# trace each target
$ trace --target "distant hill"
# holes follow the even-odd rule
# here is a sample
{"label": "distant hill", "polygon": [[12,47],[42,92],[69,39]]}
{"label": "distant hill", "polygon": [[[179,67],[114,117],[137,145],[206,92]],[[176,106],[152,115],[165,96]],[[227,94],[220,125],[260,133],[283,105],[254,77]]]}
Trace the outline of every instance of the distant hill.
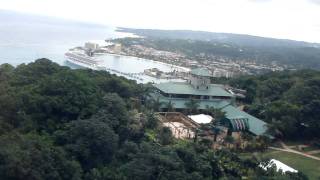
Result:
{"label": "distant hill", "polygon": [[320,47],[320,43],[310,43],[301,41],[297,41],[285,39],[279,39],[262,37],[242,34],[222,33],[208,32],[202,31],[180,30],[167,30],[145,29],[138,29],[122,28],[118,28],[118,31],[130,32],[138,35],[143,36],[157,38],[180,39],[200,40],[203,41],[217,41],[222,43],[235,44],[241,46],[245,46],[268,47],[279,47],[284,46],[297,47],[301,46],[310,47]]}
{"label": "distant hill", "polygon": [[[166,40],[175,39],[186,40],[205,41],[206,46],[213,45],[208,49],[212,49],[212,54],[216,53],[215,49],[224,49],[224,50],[217,55],[229,57],[227,58],[237,58],[241,57],[250,58],[257,61],[264,62],[276,62],[296,68],[301,69],[305,68],[320,69],[320,43],[313,43],[283,39],[268,38],[241,34],[219,33],[199,31],[181,30],[164,30],[142,29],[118,28],[118,31],[134,33],[135,35],[156,39],[168,39]],[[241,49],[245,51],[232,51],[227,47],[233,47],[233,49]],[[224,44],[231,45],[225,47]],[[197,52],[200,53],[201,49]],[[190,41],[184,41],[187,43]]]}

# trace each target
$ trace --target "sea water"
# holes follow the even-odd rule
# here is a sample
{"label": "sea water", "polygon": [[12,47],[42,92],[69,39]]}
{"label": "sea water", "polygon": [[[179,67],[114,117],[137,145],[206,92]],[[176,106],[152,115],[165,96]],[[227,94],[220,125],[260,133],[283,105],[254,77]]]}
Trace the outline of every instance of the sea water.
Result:
{"label": "sea water", "polygon": [[[60,19],[19,13],[7,11],[0,11],[0,64],[7,63],[16,66],[23,63],[28,63],[40,58],[47,58],[61,65],[72,66],[71,64],[67,63],[64,54],[66,52],[71,48],[79,46],[83,46],[85,42],[92,41],[98,41],[102,42],[106,39],[123,37],[131,35],[128,34],[117,32],[115,27],[106,26]],[[163,71],[167,72],[172,70],[172,66],[165,64],[149,60],[131,57],[108,55],[98,57],[104,60],[104,65],[108,68],[128,73],[140,73],[149,68],[157,68]],[[156,79],[145,76],[140,77],[144,79],[139,82],[161,81]]]}

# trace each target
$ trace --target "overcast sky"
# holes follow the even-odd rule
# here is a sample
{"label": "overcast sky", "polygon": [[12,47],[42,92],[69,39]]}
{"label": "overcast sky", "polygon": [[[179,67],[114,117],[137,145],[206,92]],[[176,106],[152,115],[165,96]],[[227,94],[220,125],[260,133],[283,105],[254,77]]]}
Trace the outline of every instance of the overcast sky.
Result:
{"label": "overcast sky", "polygon": [[270,37],[283,38],[313,42],[320,42],[320,0],[0,0],[0,9],[20,11],[79,20],[105,24],[115,26],[132,27],[137,28],[172,29],[184,29],[247,34]]}

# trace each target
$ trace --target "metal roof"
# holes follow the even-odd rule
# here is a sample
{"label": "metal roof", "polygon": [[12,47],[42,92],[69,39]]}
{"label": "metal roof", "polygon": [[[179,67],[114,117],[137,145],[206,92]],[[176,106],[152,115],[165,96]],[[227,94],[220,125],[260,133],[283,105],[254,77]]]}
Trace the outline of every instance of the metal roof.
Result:
{"label": "metal roof", "polygon": [[238,118],[234,119],[229,119],[233,130],[236,131],[240,131],[249,130],[249,123],[247,118]]}
{"label": "metal roof", "polygon": [[222,111],[226,112],[226,118],[229,119],[248,119],[249,129],[250,132],[256,135],[263,135],[267,130],[267,123],[243,111],[242,111],[235,107],[231,105],[228,105],[221,109]]}
{"label": "metal roof", "polygon": [[164,83],[154,84],[153,86],[165,93],[172,94],[177,94],[196,95],[216,96],[225,97],[233,97],[233,95],[228,92],[224,89],[223,89],[222,85],[210,84],[208,84],[208,89],[201,90],[199,89],[194,88],[192,85],[185,82],[168,82]]}
{"label": "metal roof", "polygon": [[212,76],[209,70],[205,68],[195,68],[197,69],[192,69],[190,72],[191,74],[199,76],[211,77]]}
{"label": "metal roof", "polygon": [[[199,108],[197,109],[207,109],[207,107],[211,107],[219,109],[226,113],[226,118],[232,120],[231,124],[232,123],[238,123],[233,120],[242,119],[246,121],[247,121],[245,125],[248,129],[248,131],[256,135],[263,135],[267,130],[267,123],[243,111],[235,107],[230,104],[231,102],[227,100],[220,100],[216,99],[218,100],[199,100]],[[162,107],[165,108],[166,104],[167,103],[171,101],[172,102],[174,107],[178,109],[182,109],[186,108],[185,103],[191,101],[188,99],[176,98],[172,98],[166,97],[158,93],[151,93],[151,98],[155,99],[159,98],[159,101],[163,103]],[[235,125],[237,124],[232,124]]]}
{"label": "metal roof", "polygon": [[[180,109],[184,109],[186,108],[185,103],[189,102],[190,100],[191,99],[172,98],[166,97],[160,94],[156,93],[152,93],[150,94],[153,99],[155,99],[159,98],[159,101],[165,103],[162,105],[164,108],[169,101],[174,104],[174,108]],[[216,99],[218,100],[199,100],[199,108],[197,109],[207,109],[207,107],[220,108],[222,108],[230,104],[230,101],[224,100],[220,100]]]}

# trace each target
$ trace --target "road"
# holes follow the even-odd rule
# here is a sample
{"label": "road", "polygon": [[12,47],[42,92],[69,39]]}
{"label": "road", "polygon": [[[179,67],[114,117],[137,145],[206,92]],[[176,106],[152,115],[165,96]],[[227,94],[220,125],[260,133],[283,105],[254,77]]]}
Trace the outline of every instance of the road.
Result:
{"label": "road", "polygon": [[305,157],[306,157],[320,161],[320,158],[312,155],[308,154],[298,151],[294,150],[290,148],[285,144],[282,142],[280,142],[280,143],[282,147],[282,148],[273,147],[269,147],[269,149],[271,149],[281,151],[293,153],[301,155]]}

